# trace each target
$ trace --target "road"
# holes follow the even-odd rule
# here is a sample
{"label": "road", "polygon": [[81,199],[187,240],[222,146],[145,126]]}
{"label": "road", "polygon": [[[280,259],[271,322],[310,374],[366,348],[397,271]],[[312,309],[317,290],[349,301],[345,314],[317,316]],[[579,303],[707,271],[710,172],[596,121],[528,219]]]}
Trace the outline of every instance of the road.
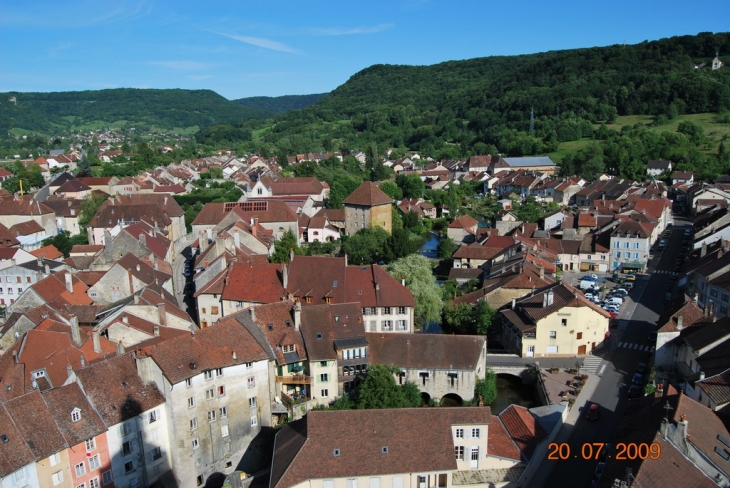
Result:
{"label": "road", "polygon": [[[620,315],[621,325],[609,340],[607,347],[602,351],[604,360],[598,369],[601,376],[597,387],[589,402],[601,404],[601,418],[594,422],[586,420],[582,415],[575,425],[568,441],[572,454],[569,460],[552,462],[553,466],[549,476],[544,480],[534,480],[531,487],[591,486],[598,460],[584,461],[581,457],[580,450],[584,443],[602,442],[616,444],[616,433],[627,402],[627,391],[638,362],[651,362],[651,352],[644,351],[650,332],[654,331],[656,322],[665,305],[664,299],[670,275],[674,268],[677,257],[681,251],[683,228],[678,227],[689,223],[675,216],[676,224],[665,250],[655,255],[649,266],[649,272],[638,280],[630,295],[631,299]],[[573,408],[586,408],[588,403]]]}

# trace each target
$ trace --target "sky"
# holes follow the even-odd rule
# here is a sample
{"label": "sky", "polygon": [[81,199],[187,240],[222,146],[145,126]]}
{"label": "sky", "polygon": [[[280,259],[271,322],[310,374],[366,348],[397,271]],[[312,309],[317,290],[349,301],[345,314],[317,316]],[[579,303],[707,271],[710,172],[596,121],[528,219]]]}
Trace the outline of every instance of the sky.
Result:
{"label": "sky", "polygon": [[613,0],[609,2],[566,0],[421,0],[309,1],[258,0],[198,1],[178,0],[5,0],[0,3],[0,92],[49,92],[122,88],[163,88],[210,89],[229,99],[331,92],[361,70],[375,64],[429,65],[447,61],[497,55],[511,55],[619,44],[631,44],[668,37],[730,30],[730,0]]}

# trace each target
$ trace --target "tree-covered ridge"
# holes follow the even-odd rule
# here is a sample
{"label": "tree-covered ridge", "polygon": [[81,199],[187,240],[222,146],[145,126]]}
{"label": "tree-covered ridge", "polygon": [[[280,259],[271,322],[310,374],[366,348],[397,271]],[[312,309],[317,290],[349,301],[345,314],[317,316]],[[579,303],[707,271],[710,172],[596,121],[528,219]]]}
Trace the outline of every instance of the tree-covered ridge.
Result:
{"label": "tree-covered ridge", "polygon": [[315,103],[327,94],[323,93],[321,94],[299,95],[291,95],[275,97],[260,96],[258,97],[251,97],[233,100],[233,103],[264,111],[272,115],[278,115],[289,111],[302,109]]}
{"label": "tree-covered ridge", "polygon": [[236,123],[246,119],[268,117],[270,112],[243,106],[232,102],[210,90],[156,89],[138,89],[122,88],[93,91],[38,93],[21,93],[13,92],[0,94],[0,128],[4,133],[13,128],[40,131],[70,129],[91,123],[100,122],[109,125],[119,121],[126,121],[131,127],[136,123],[167,128],[180,127],[207,126],[219,123]]}
{"label": "tree-covered ridge", "polygon": [[[543,154],[556,151],[559,143],[592,136],[593,124],[610,123],[619,115],[642,114],[672,118],[676,115],[730,110],[730,61],[722,69],[712,70],[709,65],[717,52],[730,53],[730,34],[703,33],[696,36],[684,36],[632,45],[619,45],[506,57],[492,57],[443,63],[431,66],[398,66],[376,65],[363,70],[312,106],[282,115],[257,134],[263,143],[291,152],[363,148],[376,141],[379,146],[415,150],[434,157],[453,158],[476,153],[496,151],[512,156]],[[695,63],[707,63],[697,70]]]}

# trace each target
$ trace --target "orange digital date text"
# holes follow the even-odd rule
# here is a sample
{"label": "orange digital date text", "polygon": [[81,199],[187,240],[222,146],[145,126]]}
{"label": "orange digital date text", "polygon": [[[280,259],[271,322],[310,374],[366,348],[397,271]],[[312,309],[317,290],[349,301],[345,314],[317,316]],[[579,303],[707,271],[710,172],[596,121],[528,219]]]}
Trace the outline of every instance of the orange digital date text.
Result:
{"label": "orange digital date text", "polygon": [[[573,452],[570,445],[566,443],[549,443],[547,460],[566,460],[571,459],[594,460],[599,460],[606,445],[605,443],[599,442],[592,443],[583,443],[579,452]],[[660,458],[661,454],[661,446],[657,443],[617,443],[615,449],[605,454],[605,459],[626,460],[647,459],[656,460]]]}

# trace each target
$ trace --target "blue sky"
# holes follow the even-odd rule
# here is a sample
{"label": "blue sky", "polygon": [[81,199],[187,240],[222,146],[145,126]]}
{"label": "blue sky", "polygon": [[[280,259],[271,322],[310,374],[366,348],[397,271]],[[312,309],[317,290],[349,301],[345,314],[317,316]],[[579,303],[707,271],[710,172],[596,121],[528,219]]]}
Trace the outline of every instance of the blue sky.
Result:
{"label": "blue sky", "polygon": [[642,0],[599,2],[564,0],[457,0],[445,1],[413,0],[320,1],[242,0],[231,1],[63,0],[8,0],[0,3],[0,92],[95,90],[116,87],[210,89],[229,99],[329,92],[358,71],[376,63],[421,65],[486,56],[519,54],[624,43],[631,44],[665,37],[730,30],[730,1],[726,0]]}

